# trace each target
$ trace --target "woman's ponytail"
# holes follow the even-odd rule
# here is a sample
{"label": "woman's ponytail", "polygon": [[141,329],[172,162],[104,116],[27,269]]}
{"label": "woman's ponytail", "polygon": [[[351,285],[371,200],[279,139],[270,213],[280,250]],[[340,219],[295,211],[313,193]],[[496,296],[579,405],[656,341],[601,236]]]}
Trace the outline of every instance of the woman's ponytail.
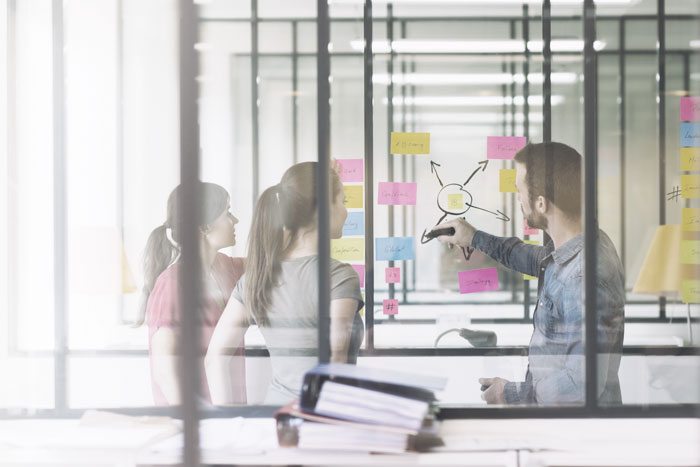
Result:
{"label": "woman's ponytail", "polygon": [[178,255],[179,250],[170,240],[167,235],[168,226],[163,224],[152,231],[148,238],[143,257],[144,285],[142,289],[141,300],[138,318],[135,324],[137,326],[144,324],[148,300],[158,277],[164,270],[174,262]]}

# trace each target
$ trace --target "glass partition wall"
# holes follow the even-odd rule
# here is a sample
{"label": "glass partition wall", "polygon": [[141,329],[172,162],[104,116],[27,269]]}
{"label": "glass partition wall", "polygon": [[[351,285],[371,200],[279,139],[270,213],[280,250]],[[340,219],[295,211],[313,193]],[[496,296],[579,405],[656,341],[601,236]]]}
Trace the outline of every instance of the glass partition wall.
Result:
{"label": "glass partition wall", "polygon": [[[86,408],[107,408],[137,413],[181,413],[170,408],[193,407],[191,394],[176,390],[183,342],[180,286],[164,293],[160,274],[189,272],[197,319],[199,346],[190,348],[192,365],[217,343],[220,367],[197,364],[205,400],[199,416],[268,415],[289,395],[307,366],[333,358],[333,300],[351,299],[361,309],[345,331],[350,342],[347,359],[362,365],[450,377],[440,398],[443,417],[690,415],[700,400],[697,293],[697,166],[698,26],[700,3],[639,0],[600,2],[445,2],[332,0],[319,9],[316,1],[199,2],[189,17],[196,28],[179,23],[179,2],[144,3],[128,0],[54,2],[13,0],[3,9],[3,144],[0,160],[3,264],[0,270],[3,326],[1,361],[14,383],[0,389],[4,416],[77,416]],[[561,142],[580,155],[580,179],[544,171],[541,196],[561,211],[557,199],[577,198],[581,214],[545,221],[538,217],[523,162],[512,157],[524,143]],[[248,277],[263,277],[257,265],[278,239],[284,246],[277,261],[292,290],[285,295],[304,318],[266,326],[259,314],[244,323]],[[474,252],[424,237],[434,225],[462,217],[478,230]],[[498,377],[511,382],[509,404],[486,405],[478,379]],[[158,230],[173,248],[155,275],[147,268],[149,235]],[[295,242],[293,223],[309,215],[318,234],[318,246]],[[214,261],[185,268],[185,229],[196,227],[190,254]],[[265,209],[269,204],[281,233],[266,244]],[[531,252],[538,266],[517,267],[514,250]],[[143,298],[152,294],[176,300],[161,310]],[[317,210],[291,211],[309,204],[293,200],[305,193],[317,200]],[[237,235],[223,239],[216,227],[222,219]],[[260,287],[276,301],[280,282]],[[543,160],[565,157],[551,144]],[[323,160],[340,175],[317,177],[325,171]],[[225,382],[207,380],[215,367]],[[186,39],[195,44],[196,62],[190,57]],[[186,87],[188,75],[195,78],[198,92]],[[178,185],[189,196],[170,195]],[[201,188],[196,178],[220,188]]]}

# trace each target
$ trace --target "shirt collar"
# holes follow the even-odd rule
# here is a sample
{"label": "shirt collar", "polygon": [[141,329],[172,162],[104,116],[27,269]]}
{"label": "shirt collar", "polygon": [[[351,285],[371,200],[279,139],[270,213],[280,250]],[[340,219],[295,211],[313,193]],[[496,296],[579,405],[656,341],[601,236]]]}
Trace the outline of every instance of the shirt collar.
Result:
{"label": "shirt collar", "polygon": [[[556,264],[561,265],[569,261],[581,251],[583,242],[583,233],[580,233],[555,250],[551,251],[551,256]],[[550,243],[550,248],[553,248],[553,243]]]}

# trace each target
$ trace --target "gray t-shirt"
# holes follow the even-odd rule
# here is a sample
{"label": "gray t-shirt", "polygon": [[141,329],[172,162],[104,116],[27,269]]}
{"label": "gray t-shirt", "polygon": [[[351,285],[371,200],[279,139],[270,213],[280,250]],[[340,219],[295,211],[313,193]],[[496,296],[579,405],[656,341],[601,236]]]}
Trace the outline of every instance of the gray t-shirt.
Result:
{"label": "gray t-shirt", "polygon": [[[283,261],[277,286],[271,290],[268,314],[269,326],[259,327],[264,339],[270,355],[272,370],[272,379],[264,404],[275,405],[285,404],[298,397],[300,392],[304,373],[318,363],[318,255],[313,255]],[[331,259],[330,267],[331,275],[331,300],[348,298],[358,300],[358,312],[363,306],[358,275],[350,265]],[[353,323],[347,361],[355,364],[364,333],[362,320],[356,311]],[[244,304],[246,273],[239,281],[231,297]],[[257,322],[255,309],[252,316]]]}

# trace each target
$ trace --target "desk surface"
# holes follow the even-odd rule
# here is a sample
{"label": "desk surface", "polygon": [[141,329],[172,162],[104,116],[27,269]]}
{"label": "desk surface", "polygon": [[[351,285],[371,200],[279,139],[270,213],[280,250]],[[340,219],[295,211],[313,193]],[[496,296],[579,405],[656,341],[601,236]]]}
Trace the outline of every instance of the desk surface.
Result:
{"label": "desk surface", "polygon": [[[700,466],[700,419],[527,419],[505,420],[450,420],[443,423],[441,431],[446,444],[443,452],[395,455],[375,455],[363,453],[310,451],[280,448],[276,444],[274,419],[209,419],[202,423],[202,464],[290,465],[438,465],[539,466],[603,466]],[[123,467],[138,465],[174,465],[180,461],[181,435],[173,435],[172,427],[143,423],[136,426],[81,426],[79,420],[0,420],[0,465],[110,465]]]}

